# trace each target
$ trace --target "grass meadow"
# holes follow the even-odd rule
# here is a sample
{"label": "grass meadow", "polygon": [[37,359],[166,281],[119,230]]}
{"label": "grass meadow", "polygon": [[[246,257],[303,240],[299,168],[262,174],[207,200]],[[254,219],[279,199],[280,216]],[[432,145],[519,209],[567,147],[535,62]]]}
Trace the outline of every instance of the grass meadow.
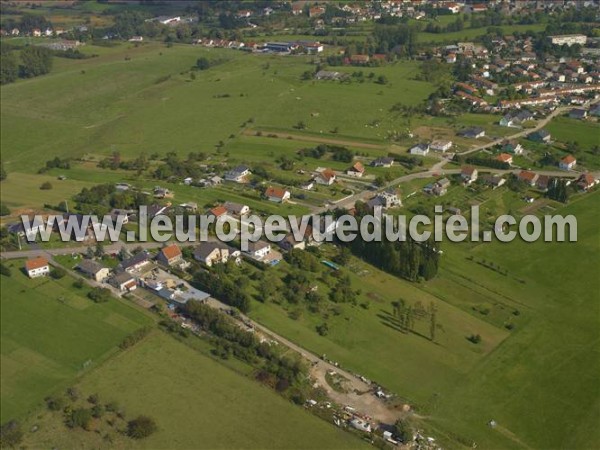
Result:
{"label": "grass meadow", "polygon": [[[316,417],[299,406],[295,406],[258,383],[195,351],[186,345],[161,332],[156,332],[132,348],[118,355],[84,378],[77,386],[81,392],[97,393],[101,399],[116,400],[124,407],[129,418],[142,413],[154,418],[158,426],[158,432],[143,441],[135,441],[122,437],[113,431],[111,448],[178,448],[182,449],[197,448],[313,448],[347,449],[368,447],[356,437]],[[25,443],[33,448],[48,447],[67,447],[102,448],[108,445],[101,434],[79,430],[65,432],[59,416],[45,411],[37,422],[40,428],[36,433],[30,434]]]}
{"label": "grass meadow", "polygon": [[[354,287],[361,289],[361,301],[370,301],[369,309],[344,305],[342,314],[328,318],[329,334],[321,338],[314,329],[323,319],[305,311],[298,320],[292,320],[282,306],[255,302],[251,316],[296,342],[384,385],[415,406],[424,419],[423,426],[431,429],[452,447],[476,443],[483,448],[590,448],[600,437],[594,424],[600,413],[598,399],[600,394],[596,378],[600,363],[597,347],[599,340],[597,293],[599,289],[597,274],[599,270],[598,212],[600,193],[594,193],[575,198],[572,204],[555,212],[578,217],[578,243],[537,243],[441,244],[444,250],[440,274],[432,281],[413,284],[397,279],[354,259],[350,266]],[[419,301],[426,307],[432,300],[438,308],[438,321],[442,327],[434,344],[428,340],[428,323],[417,323],[416,333],[404,334],[390,326],[391,302],[400,298],[412,303]],[[512,205],[514,200],[495,190],[489,199]],[[481,334],[482,344],[475,346],[465,339],[471,334]],[[507,276],[485,267],[482,260],[508,271]],[[547,424],[564,423],[565,414],[570,417],[568,430]],[[495,429],[487,425],[492,419],[499,423]]]}
{"label": "grass meadow", "polygon": [[21,271],[24,261],[17,260],[6,263],[12,271],[10,279],[2,275],[1,288],[1,353],[2,375],[1,422],[14,418],[21,418],[39,407],[45,397],[57,389],[66,388],[79,376],[88,370],[95,367],[115,352],[122,339],[136,329],[152,323],[152,319],[133,307],[113,299],[107,303],[97,304],[87,298],[87,288],[77,289],[72,286],[74,279],[68,276],[56,281],[50,278],[30,279]]}

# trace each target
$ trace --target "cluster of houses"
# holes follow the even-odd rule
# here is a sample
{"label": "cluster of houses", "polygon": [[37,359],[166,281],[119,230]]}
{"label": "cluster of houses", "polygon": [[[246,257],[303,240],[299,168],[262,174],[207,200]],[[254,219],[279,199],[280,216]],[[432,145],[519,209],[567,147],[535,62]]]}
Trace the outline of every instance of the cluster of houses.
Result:
{"label": "cluster of houses", "polygon": [[266,53],[289,54],[293,53],[298,54],[302,53],[307,54],[315,54],[323,52],[324,48],[323,44],[317,41],[272,42],[260,43],[250,41],[246,42],[224,39],[200,38],[193,43],[204,47],[227,48],[247,51],[251,52]]}
{"label": "cluster of houses", "polygon": [[413,146],[408,150],[410,154],[414,155],[425,156],[431,151],[442,153],[449,151],[453,147],[453,142],[449,140],[434,140],[429,143],[419,143]]}
{"label": "cluster of houses", "polygon": [[[454,95],[470,104],[473,108],[486,112],[492,112],[538,106],[551,109],[561,102],[582,103],[591,96],[596,96],[600,91],[600,62],[592,57],[583,56],[579,58],[547,56],[545,60],[540,61],[534,51],[534,43],[531,37],[518,38],[511,35],[494,38],[492,52],[482,45],[470,42],[463,42],[434,49],[434,55],[446,62],[452,64],[457,62],[459,57],[471,62],[473,69],[468,82],[455,83]],[[550,42],[556,45],[586,44],[587,39],[585,35],[564,35],[562,36],[549,36]],[[488,103],[485,96],[494,96],[510,88],[519,93],[518,98],[500,100],[494,105]]]}

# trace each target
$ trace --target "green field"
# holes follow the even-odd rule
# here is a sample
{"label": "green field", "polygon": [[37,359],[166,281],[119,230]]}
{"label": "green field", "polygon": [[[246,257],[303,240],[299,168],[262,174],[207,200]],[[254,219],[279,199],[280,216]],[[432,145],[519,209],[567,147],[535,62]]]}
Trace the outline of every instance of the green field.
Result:
{"label": "green field", "polygon": [[[314,331],[323,318],[305,312],[299,320],[292,320],[279,305],[256,303],[251,315],[274,330],[318,353],[326,353],[329,358],[386,386],[413,404],[426,419],[424,425],[455,446],[475,442],[483,448],[593,448],[600,438],[595,424],[600,416],[600,396],[597,375],[600,365],[598,346],[600,341],[597,273],[600,269],[598,232],[600,193],[593,193],[575,199],[572,205],[556,212],[563,214],[573,213],[578,219],[579,239],[577,243],[539,243],[445,244],[441,273],[432,281],[415,285],[387,275],[364,263],[352,262],[353,284],[362,291],[361,298],[371,302],[369,310],[345,305],[341,314],[328,319],[330,333],[324,338]],[[433,298],[439,309],[439,322],[443,327],[436,344],[417,334],[405,335],[386,325],[386,318],[391,312],[391,301],[400,298],[426,304]],[[508,270],[508,275],[501,275],[477,263],[482,258]],[[474,346],[465,339],[471,333],[481,333],[483,346]],[[570,417],[568,428],[548,427],[547,423],[564,423],[564,416]],[[513,202],[495,191],[496,201]],[[426,324],[417,324],[417,330],[426,335]],[[500,425],[493,429],[486,424],[493,419]],[[505,327],[509,322],[515,327],[510,333]]]}
{"label": "green field", "polygon": [[79,290],[72,287],[73,278],[67,276],[58,281],[47,278],[29,280],[21,271],[22,260],[8,263],[12,273],[10,279],[2,275],[1,286],[1,357],[2,373],[1,420],[21,418],[39,407],[45,396],[58,389],[65,389],[80,375],[99,364],[115,352],[122,339],[133,331],[153,321],[147,315],[115,299],[103,304],[96,304],[86,297],[88,287]]}
{"label": "green field", "polygon": [[[427,33],[425,32],[419,33],[418,38],[419,42],[426,43],[452,43],[460,41],[468,41],[480,36],[487,34],[487,27],[480,28],[467,28],[461,31],[440,33]],[[540,24],[520,25],[505,25],[498,27],[503,30],[504,35],[508,35],[517,32],[523,33],[531,31],[532,32],[539,32],[545,30],[547,24],[539,23]]]}
{"label": "green field", "polygon": [[[78,386],[81,392],[94,392],[107,401],[116,400],[126,408],[128,416],[147,414],[156,420],[159,430],[147,440],[137,442],[122,437],[113,431],[115,442],[111,448],[179,448],[183,449],[198,448],[298,448],[331,449],[368,448],[359,439],[314,416],[300,407],[294,406],[265,387],[227,368],[159,331],[133,348],[120,354],[86,377]],[[76,431],[65,432],[59,416],[45,413],[38,422],[40,430],[26,439],[25,443],[34,448],[82,448],[95,448],[107,446],[103,436],[92,432]]]}

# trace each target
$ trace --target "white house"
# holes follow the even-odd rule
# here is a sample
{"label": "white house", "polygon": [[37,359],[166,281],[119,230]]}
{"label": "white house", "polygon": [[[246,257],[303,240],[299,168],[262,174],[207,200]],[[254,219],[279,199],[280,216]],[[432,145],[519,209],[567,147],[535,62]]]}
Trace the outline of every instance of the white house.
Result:
{"label": "white house", "polygon": [[89,259],[84,259],[78,264],[77,269],[96,281],[100,282],[109,277],[110,270],[108,268],[103,266],[97,262]]}
{"label": "white house", "polygon": [[239,183],[244,183],[247,179],[247,177],[251,175],[250,169],[246,166],[241,165],[225,173],[224,179],[228,181],[233,181]]}
{"label": "white house", "polygon": [[420,143],[410,148],[409,152],[413,155],[417,155],[424,156],[428,154],[430,148],[429,144]]}
{"label": "white house", "polygon": [[347,169],[346,173],[348,176],[357,177],[361,177],[365,174],[365,169],[362,163],[360,162],[356,162],[353,166]]}
{"label": "white house", "polygon": [[219,263],[226,263],[230,255],[229,247],[223,243],[217,242],[204,242],[194,250],[194,259],[210,267],[214,264]]}
{"label": "white house", "polygon": [[451,149],[453,142],[448,140],[434,140],[430,145],[430,149],[434,151],[441,152],[443,153]]}
{"label": "white house", "polygon": [[260,240],[256,242],[250,242],[248,245],[248,250],[245,252],[255,259],[260,260],[267,256],[271,251],[271,245],[264,241]]}
{"label": "white house", "polygon": [[290,192],[284,189],[273,187],[268,187],[265,192],[265,196],[268,200],[273,202],[282,203],[290,199],[291,195]]}
{"label": "white house", "polygon": [[315,177],[315,181],[319,184],[326,185],[331,185],[335,182],[336,178],[335,172],[333,170],[329,169],[325,169],[317,174]]}
{"label": "white house", "polygon": [[565,170],[571,170],[575,167],[576,163],[576,159],[573,155],[568,155],[562,159],[559,164],[559,168]]}
{"label": "white house", "polygon": [[45,258],[40,256],[30,260],[26,261],[25,266],[27,273],[30,278],[34,278],[47,275],[50,271],[48,260]]}
{"label": "white house", "polygon": [[468,166],[461,168],[461,177],[466,184],[470,184],[475,181],[476,181],[478,177],[478,172],[475,168]]}

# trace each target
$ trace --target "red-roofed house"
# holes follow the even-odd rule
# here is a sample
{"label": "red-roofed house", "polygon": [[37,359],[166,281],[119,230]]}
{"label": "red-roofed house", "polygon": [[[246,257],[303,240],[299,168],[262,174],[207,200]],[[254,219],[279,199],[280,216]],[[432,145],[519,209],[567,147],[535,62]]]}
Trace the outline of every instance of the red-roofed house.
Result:
{"label": "red-roofed house", "polygon": [[209,210],[209,215],[214,215],[217,219],[223,217],[227,214],[227,210],[224,206],[220,205]]}
{"label": "red-roofed house", "polygon": [[571,170],[575,167],[576,163],[576,158],[572,155],[568,155],[562,159],[559,163],[559,168],[565,170]]}
{"label": "red-roofed house", "polygon": [[523,182],[528,184],[533,187],[536,183],[538,179],[538,175],[537,173],[526,170],[522,170],[518,175],[518,179]]}
{"label": "red-roofed house", "polygon": [[330,169],[326,169],[316,175],[315,180],[318,184],[328,185],[332,185],[335,181],[336,180],[336,176],[334,171]]}
{"label": "red-roofed house", "polygon": [[503,163],[507,163],[510,165],[512,165],[513,161],[513,156],[507,153],[500,153],[495,159]]}
{"label": "red-roofed house", "polygon": [[361,177],[364,175],[365,169],[362,163],[360,162],[356,162],[353,166],[348,169],[347,168],[346,174],[349,176],[357,177]]}
{"label": "red-roofed house", "polygon": [[164,265],[171,266],[180,262],[183,258],[182,253],[179,247],[175,244],[171,244],[162,248],[157,257],[157,260]]}
{"label": "red-roofed house", "polygon": [[40,256],[33,259],[28,260],[25,264],[25,268],[29,277],[33,278],[41,276],[44,276],[48,274],[50,270],[48,260],[45,258]]}
{"label": "red-roofed house", "polygon": [[282,203],[287,200],[289,200],[291,196],[290,192],[284,189],[273,187],[268,187],[265,192],[265,196],[268,200],[273,202]]}
{"label": "red-roofed house", "polygon": [[461,169],[461,177],[466,184],[470,184],[478,179],[478,171],[474,167],[466,166]]}
{"label": "red-roofed house", "polygon": [[592,175],[588,173],[585,173],[580,176],[577,181],[577,185],[580,189],[584,190],[588,190],[600,182]]}

